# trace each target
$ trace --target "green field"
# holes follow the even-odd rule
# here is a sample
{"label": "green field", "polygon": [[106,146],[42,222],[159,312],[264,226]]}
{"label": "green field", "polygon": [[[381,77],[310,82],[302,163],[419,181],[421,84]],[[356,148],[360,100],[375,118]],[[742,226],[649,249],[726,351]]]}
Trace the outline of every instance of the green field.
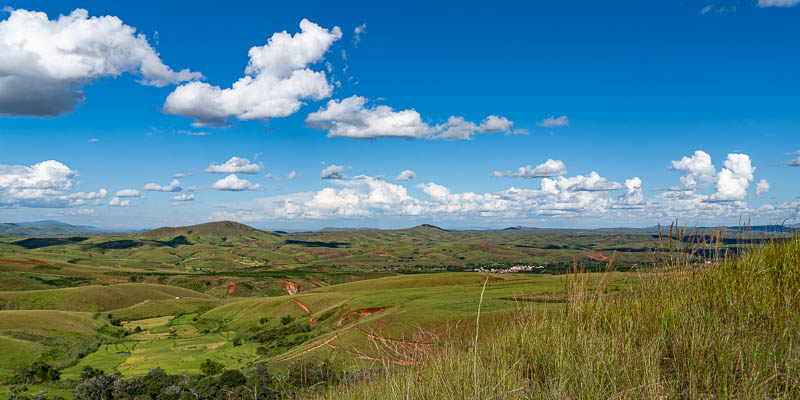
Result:
{"label": "green field", "polygon": [[[12,383],[21,369],[41,361],[60,370],[62,385],[30,386],[59,392],[80,378],[86,366],[125,378],[147,374],[151,368],[160,367],[168,374],[201,374],[201,364],[210,360],[228,369],[246,370],[266,361],[274,371],[287,371],[299,362],[326,360],[354,368],[372,368],[376,365],[410,366],[434,348],[468,338],[480,303],[483,331],[505,323],[526,309],[549,314],[562,312],[574,288],[574,268],[590,271],[611,269],[615,272],[585,275],[580,290],[590,296],[599,288],[609,297],[623,296],[633,288],[664,273],[654,265],[678,258],[690,264],[734,253],[765,238],[751,238],[738,242],[722,240],[699,251],[676,232],[672,250],[666,254],[652,234],[639,232],[546,231],[532,230],[475,231],[447,231],[431,226],[392,231],[341,231],[283,234],[262,231],[234,223],[216,223],[180,228],[165,228],[134,235],[106,235],[79,237],[0,237],[0,352],[5,356],[0,364],[0,380]],[[537,265],[530,273],[488,274],[471,272],[472,268],[506,268],[512,265]]]}

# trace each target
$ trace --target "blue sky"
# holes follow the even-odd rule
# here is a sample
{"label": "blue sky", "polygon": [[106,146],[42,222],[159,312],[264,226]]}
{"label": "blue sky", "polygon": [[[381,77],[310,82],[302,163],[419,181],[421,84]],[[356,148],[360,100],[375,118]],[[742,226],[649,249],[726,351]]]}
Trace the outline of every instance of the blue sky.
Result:
{"label": "blue sky", "polygon": [[[177,2],[136,2],[136,6],[103,2],[9,1],[0,19],[0,103],[0,222],[52,219],[95,226],[140,228],[231,219],[270,229],[309,229],[331,226],[403,227],[427,222],[449,227],[551,226],[555,227],[648,226],[673,220],[703,224],[735,223],[741,216],[757,223],[778,222],[797,210],[800,191],[800,116],[800,7],[794,0],[765,0],[744,2],[679,2],[631,1],[607,3],[568,1],[513,3],[422,2],[387,5],[354,2],[333,6],[328,2],[257,4],[229,1],[224,6]],[[169,186],[173,179],[180,181],[166,192],[146,189],[147,183]],[[228,90],[238,80],[242,90]]]}

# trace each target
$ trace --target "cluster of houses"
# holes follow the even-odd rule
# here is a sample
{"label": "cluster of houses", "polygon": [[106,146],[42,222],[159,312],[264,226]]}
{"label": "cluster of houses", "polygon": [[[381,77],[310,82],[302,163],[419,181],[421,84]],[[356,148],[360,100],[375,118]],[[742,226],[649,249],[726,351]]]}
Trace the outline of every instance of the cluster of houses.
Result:
{"label": "cluster of houses", "polygon": [[487,269],[480,267],[473,270],[474,272],[504,274],[509,273],[532,272],[538,270],[542,270],[546,267],[542,265],[537,266],[531,265],[517,265],[511,267],[507,269],[494,269],[496,268]]}

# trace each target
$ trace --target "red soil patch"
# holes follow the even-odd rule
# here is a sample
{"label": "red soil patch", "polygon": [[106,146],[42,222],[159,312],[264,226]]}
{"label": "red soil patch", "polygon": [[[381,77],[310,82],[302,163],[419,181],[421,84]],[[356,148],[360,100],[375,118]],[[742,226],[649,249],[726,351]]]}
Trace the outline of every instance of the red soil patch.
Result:
{"label": "red soil patch", "polygon": [[301,285],[291,281],[285,280],[283,284],[283,288],[289,295],[293,295],[303,291],[303,285]]}
{"label": "red soil patch", "polygon": [[600,262],[608,261],[608,257],[602,255],[598,253],[589,253],[585,255],[591,259],[597,261],[602,261]]}
{"label": "red soil patch", "polygon": [[236,293],[237,289],[236,285],[229,285],[227,289],[228,290],[228,294],[232,295]]}
{"label": "red soil patch", "polygon": [[383,311],[384,310],[390,308],[390,306],[380,306],[382,307],[363,308],[365,309],[351,311],[346,314],[341,318],[337,322],[335,326],[340,328],[346,320],[356,315],[357,320],[365,317],[377,312]]}
{"label": "red soil patch", "polygon": [[501,278],[495,277],[489,277],[486,279],[490,282],[498,281],[502,280]]}
{"label": "red soil patch", "polygon": [[316,320],[309,314],[311,314],[311,310],[303,303],[299,300],[295,299],[291,299],[291,301],[298,305],[301,308],[310,316],[307,317],[309,322],[312,326],[316,326]]}
{"label": "red soil patch", "polygon": [[289,299],[296,304],[306,312],[306,313],[311,314],[311,310],[303,303],[300,300],[296,299]]}
{"label": "red soil patch", "polygon": [[129,281],[128,279],[116,278],[104,278],[99,280],[111,283],[128,283]]}

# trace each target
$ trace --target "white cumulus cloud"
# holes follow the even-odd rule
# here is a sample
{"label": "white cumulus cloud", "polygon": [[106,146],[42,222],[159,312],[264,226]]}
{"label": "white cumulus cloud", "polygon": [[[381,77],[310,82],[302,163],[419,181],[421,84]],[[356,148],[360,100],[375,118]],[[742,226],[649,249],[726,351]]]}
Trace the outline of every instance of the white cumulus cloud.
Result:
{"label": "white cumulus cloud", "polygon": [[710,155],[703,151],[697,149],[692,156],[684,156],[681,160],[671,161],[670,169],[683,173],[680,179],[683,186],[688,189],[697,189],[702,185],[706,185],[712,182],[715,178],[716,170],[711,160]]}
{"label": "white cumulus cloud", "polygon": [[101,78],[119,76],[123,73],[130,73],[141,77],[140,84],[159,87],[202,78],[201,74],[187,70],[175,71],[165,65],[144,36],[115,16],[90,17],[85,9],[78,9],[52,20],[45,13],[17,9],[11,11],[7,19],[0,22],[0,114],[19,116],[57,116],[71,111],[83,102],[85,95],[81,88]]}
{"label": "white cumulus cloud", "polygon": [[306,121],[310,128],[329,131],[327,137],[343,137],[355,139],[395,138],[418,139],[422,138],[452,140],[469,140],[474,134],[503,132],[508,133],[524,133],[511,129],[513,122],[502,116],[490,115],[478,124],[466,120],[462,117],[451,116],[445,123],[432,126],[424,122],[420,114],[415,109],[397,110],[385,105],[366,106],[367,98],[355,95],[341,100],[331,100],[317,111],[308,115]]}
{"label": "white cumulus cloud", "polygon": [[141,195],[139,191],[134,189],[125,189],[118,191],[112,196],[121,198],[124,197],[141,197]]}
{"label": "white cumulus cloud", "polygon": [[730,153],[724,163],[724,167],[719,172],[717,176],[716,187],[716,192],[710,196],[710,200],[715,201],[739,201],[744,199],[747,195],[746,191],[750,183],[754,178],[753,174],[756,168],[752,166],[750,157],[746,154]]}
{"label": "white cumulus cloud", "polygon": [[122,207],[126,207],[131,206],[131,204],[130,200],[126,199],[124,200],[119,197],[114,197],[113,196],[109,203],[109,206]]}
{"label": "white cumulus cloud", "polygon": [[83,205],[90,201],[96,202],[106,197],[108,193],[106,189],[101,189],[95,192],[87,192],[69,193],[73,188],[73,179],[77,177],[78,173],[62,163],[54,160],[47,160],[29,166],[21,165],[0,165],[0,207],[12,207],[59,208]]}
{"label": "white cumulus cloud", "polygon": [[254,184],[249,181],[245,179],[239,178],[236,174],[231,174],[226,177],[221,179],[217,181],[212,185],[212,189],[220,191],[237,191],[258,190],[261,186],[258,184]]}
{"label": "white cumulus cloud", "polygon": [[209,173],[226,173],[230,174],[233,173],[256,174],[261,170],[261,166],[252,163],[247,159],[234,156],[223,164],[211,164],[203,171]]}
{"label": "white cumulus cloud", "polygon": [[333,164],[321,170],[320,177],[322,179],[343,179],[348,177],[343,174],[345,167],[343,166]]}
{"label": "white cumulus cloud", "polygon": [[396,181],[407,181],[415,178],[416,174],[411,170],[403,170],[393,179]]}
{"label": "white cumulus cloud", "polygon": [[761,179],[757,184],[756,189],[757,189],[756,193],[759,197],[762,195],[768,193],[771,188],[771,187],[767,180],[763,179]]}
{"label": "white cumulus cloud", "polygon": [[553,177],[566,175],[567,171],[564,162],[560,160],[547,159],[544,163],[540,164],[535,167],[528,165],[521,167],[514,173],[507,171],[505,172],[495,171],[490,175],[493,177],[517,177],[530,178]]}
{"label": "white cumulus cloud", "polygon": [[181,192],[182,188],[178,179],[173,179],[169,185],[164,186],[154,183],[148,183],[143,186],[143,190],[148,191],[171,192]]}
{"label": "white cumulus cloud", "polygon": [[318,100],[329,97],[333,89],[324,71],[313,71],[309,66],[323,59],[331,44],[341,38],[342,34],[339,27],[328,30],[304,18],[300,23],[301,32],[291,35],[285,31],[274,33],[265,46],[254,46],[249,51],[249,62],[245,70],[245,75],[228,88],[223,89],[203,82],[191,82],[180,86],[167,96],[163,109],[166,113],[196,118],[195,126],[214,125],[226,125],[226,119],[233,118],[241,120],[263,120],[291,115],[298,111],[305,99]]}
{"label": "white cumulus cloud", "polygon": [[195,195],[193,194],[189,194],[183,193],[175,196],[171,198],[171,200],[176,201],[193,201],[195,197]]}

